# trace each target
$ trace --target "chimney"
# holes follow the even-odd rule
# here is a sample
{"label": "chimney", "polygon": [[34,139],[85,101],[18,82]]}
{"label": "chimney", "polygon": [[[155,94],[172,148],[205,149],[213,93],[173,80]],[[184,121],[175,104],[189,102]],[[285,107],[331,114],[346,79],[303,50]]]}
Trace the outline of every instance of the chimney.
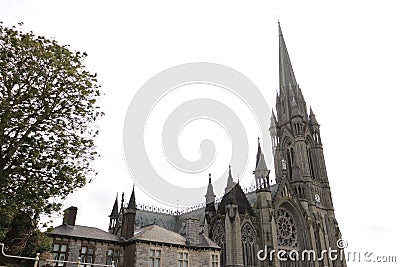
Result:
{"label": "chimney", "polygon": [[77,213],[77,207],[72,206],[64,210],[63,224],[66,224],[71,226],[75,226],[75,222]]}
{"label": "chimney", "polygon": [[200,241],[200,234],[199,236],[200,230],[200,220],[197,218],[187,218],[186,221],[186,242],[190,245],[199,245]]}

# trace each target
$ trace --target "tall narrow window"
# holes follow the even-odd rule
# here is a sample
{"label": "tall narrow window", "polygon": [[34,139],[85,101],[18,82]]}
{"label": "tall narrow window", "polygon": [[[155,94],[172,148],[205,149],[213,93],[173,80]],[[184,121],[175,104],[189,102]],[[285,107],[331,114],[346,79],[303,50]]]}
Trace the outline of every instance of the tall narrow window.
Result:
{"label": "tall narrow window", "polygon": [[251,223],[246,223],[242,228],[242,246],[243,262],[245,266],[256,266],[255,244],[255,232],[253,228],[250,224]]}
{"label": "tall narrow window", "polygon": [[290,151],[291,150],[287,149],[286,154],[287,170],[287,174],[290,179],[291,179],[292,166],[291,163]]}
{"label": "tall narrow window", "polygon": [[[294,149],[292,148],[288,148],[286,152],[287,156],[286,154],[287,160],[287,166],[288,176],[290,179],[291,181],[292,177],[292,171],[294,156]],[[289,145],[290,147],[290,144]]]}
{"label": "tall narrow window", "polygon": [[211,257],[211,267],[217,267],[221,266],[219,264],[219,255],[217,254],[212,254]]}
{"label": "tall narrow window", "polygon": [[150,249],[149,254],[149,267],[160,267],[161,265],[161,250],[159,249]]}
{"label": "tall narrow window", "polygon": [[322,249],[321,246],[321,242],[319,234],[319,230],[318,229],[319,227],[317,226],[314,232],[316,243],[317,252],[317,256],[320,258],[321,257],[321,253]]}
{"label": "tall narrow window", "polygon": [[307,147],[307,151],[308,163],[310,171],[310,173],[311,177],[315,179],[316,177],[315,175],[313,163],[311,151],[309,147]]}
{"label": "tall narrow window", "polygon": [[178,252],[178,262],[177,266],[180,267],[187,267],[189,266],[189,262],[188,253],[186,252]]}

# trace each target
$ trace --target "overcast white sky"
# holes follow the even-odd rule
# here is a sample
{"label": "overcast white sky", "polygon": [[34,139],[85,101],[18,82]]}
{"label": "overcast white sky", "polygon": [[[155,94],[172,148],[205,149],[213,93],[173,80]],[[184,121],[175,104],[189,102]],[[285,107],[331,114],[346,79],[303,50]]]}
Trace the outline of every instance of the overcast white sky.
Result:
{"label": "overcast white sky", "polygon": [[[133,3],[129,1],[2,1],[0,3],[0,19],[7,25],[15,25],[22,20],[25,24],[24,29],[56,39],[74,49],[88,52],[87,67],[97,73],[105,95],[100,103],[106,115],[99,125],[100,135],[96,142],[103,157],[95,165],[99,172],[97,179],[68,197],[65,206],[76,205],[78,209],[77,224],[93,226],[106,230],[108,226],[108,216],[117,192],[126,192],[129,197],[133,181],[124,162],[122,133],[125,114],[131,100],[138,88],[155,74],[173,66],[191,62],[214,62],[236,69],[251,79],[261,91],[271,108],[275,103],[275,93],[278,88],[278,44],[277,21],[279,17],[297,80],[301,87],[308,105],[311,104],[321,126],[321,133],[336,215],[344,238],[348,241],[351,250],[371,251],[378,255],[397,255],[400,262],[400,254],[396,249],[400,236],[398,228],[399,180],[399,97],[400,27],[399,4],[395,1],[250,1],[137,1]],[[213,173],[223,172],[228,163],[223,156],[218,165],[213,167]],[[140,203],[153,201],[137,189],[136,200]],[[348,266],[380,266],[375,263],[349,263]],[[243,185],[250,185],[251,175],[250,169]],[[193,146],[193,152],[185,151],[189,158],[199,151]],[[249,168],[255,168],[251,160]]]}

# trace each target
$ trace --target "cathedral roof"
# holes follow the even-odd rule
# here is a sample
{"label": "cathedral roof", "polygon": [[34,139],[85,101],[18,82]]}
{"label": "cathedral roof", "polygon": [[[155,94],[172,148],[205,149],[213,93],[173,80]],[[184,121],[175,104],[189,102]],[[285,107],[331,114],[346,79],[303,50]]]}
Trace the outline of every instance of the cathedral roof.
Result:
{"label": "cathedral roof", "polygon": [[239,184],[236,184],[229,192],[224,195],[218,207],[218,212],[224,214],[225,214],[226,210],[226,205],[231,204],[235,204],[238,206],[239,214],[244,214],[247,212],[252,215],[254,215],[254,212],[245,194]]}
{"label": "cathedral roof", "polygon": [[[184,225],[186,219],[191,217],[198,218],[202,222],[204,221],[205,211],[205,206],[197,209],[177,215],[149,211],[138,209],[136,212],[136,225],[138,228],[143,227],[154,224],[156,224],[166,229],[173,231],[177,233],[183,233]],[[252,208],[256,201],[256,191],[252,191],[244,194],[242,190],[239,185],[235,185],[239,187],[246,199],[246,201],[242,198],[240,198],[242,203],[247,201]],[[273,197],[275,195],[278,185],[274,184],[270,186],[270,188]],[[226,205],[227,200],[222,201],[216,204],[218,209],[219,209],[221,205]],[[235,190],[230,190],[236,193],[232,193],[237,195],[236,188]],[[239,211],[244,209],[243,208],[239,208]],[[248,208],[247,204],[243,205]]]}
{"label": "cathedral roof", "polygon": [[169,214],[149,211],[138,209],[136,212],[136,226],[137,228],[141,228],[149,225],[156,224],[160,226],[169,230],[173,231],[175,227],[175,225],[178,219],[176,215]]}

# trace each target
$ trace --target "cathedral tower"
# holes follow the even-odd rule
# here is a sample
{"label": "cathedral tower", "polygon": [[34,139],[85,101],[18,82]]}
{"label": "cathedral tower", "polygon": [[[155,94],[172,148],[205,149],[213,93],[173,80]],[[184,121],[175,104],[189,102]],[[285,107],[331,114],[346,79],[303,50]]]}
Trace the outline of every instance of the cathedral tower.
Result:
{"label": "cathedral tower", "polygon": [[[309,113],[300,87],[296,80],[280,25],[279,26],[279,92],[276,97],[276,114],[272,110],[270,129],[270,133],[272,141],[275,171],[277,186],[276,192],[273,196],[274,216],[272,224],[276,224],[278,249],[290,250],[294,249],[299,251],[312,249],[317,253],[329,248],[337,249],[337,241],[341,235],[335,217],[326,169],[322,143],[320,135],[320,127],[311,108]],[[322,262],[314,262],[315,266],[345,266],[345,262],[332,261],[325,256]]]}

